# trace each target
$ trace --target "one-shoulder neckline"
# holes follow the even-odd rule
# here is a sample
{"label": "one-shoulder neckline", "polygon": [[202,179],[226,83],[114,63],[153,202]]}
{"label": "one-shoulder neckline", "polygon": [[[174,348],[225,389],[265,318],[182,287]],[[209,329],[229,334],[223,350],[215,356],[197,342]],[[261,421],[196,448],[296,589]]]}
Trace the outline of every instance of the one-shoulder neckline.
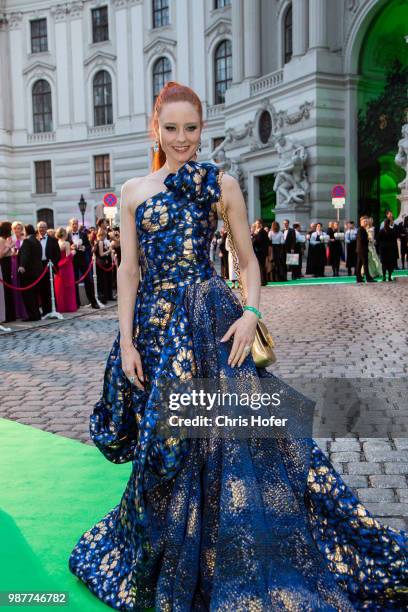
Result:
{"label": "one-shoulder neckline", "polygon": [[[176,172],[171,172],[167,174],[163,182],[164,185],[170,177],[177,177],[185,168],[189,163],[201,167],[211,166],[218,167],[211,162],[201,162],[194,160],[190,159],[180,166]],[[140,208],[144,208],[146,204],[149,200],[153,200],[161,196],[167,195],[173,191],[168,188],[157,192],[151,195],[146,198],[139,204],[137,206],[135,210],[135,218],[137,215],[137,213]]]}
{"label": "one-shoulder neckline", "polygon": [[161,195],[164,195],[170,193],[170,190],[166,189],[168,190],[163,190],[156,193],[148,197],[139,204],[137,206],[135,210],[135,217],[137,214],[139,209],[143,207],[149,201],[147,200],[152,200]]}

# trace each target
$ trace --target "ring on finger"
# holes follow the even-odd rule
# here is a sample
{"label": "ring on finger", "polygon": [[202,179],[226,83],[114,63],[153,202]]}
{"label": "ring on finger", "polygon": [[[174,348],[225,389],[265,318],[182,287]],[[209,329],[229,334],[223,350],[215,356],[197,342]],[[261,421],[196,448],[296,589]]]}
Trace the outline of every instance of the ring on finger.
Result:
{"label": "ring on finger", "polygon": [[128,378],[131,384],[134,384],[135,380],[135,376],[132,376],[128,377]]}
{"label": "ring on finger", "polygon": [[247,353],[251,350],[251,347],[252,346],[248,345],[244,347],[244,352]]}

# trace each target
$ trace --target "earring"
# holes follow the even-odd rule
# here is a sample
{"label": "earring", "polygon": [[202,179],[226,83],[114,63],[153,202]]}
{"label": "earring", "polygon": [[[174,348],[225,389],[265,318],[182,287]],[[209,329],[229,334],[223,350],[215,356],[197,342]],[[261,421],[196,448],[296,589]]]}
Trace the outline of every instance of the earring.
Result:
{"label": "earring", "polygon": [[159,142],[157,141],[156,140],[153,147],[154,153],[158,153],[159,151]]}
{"label": "earring", "polygon": [[197,152],[201,152],[201,149],[202,145],[201,140],[200,140],[197,148]]}

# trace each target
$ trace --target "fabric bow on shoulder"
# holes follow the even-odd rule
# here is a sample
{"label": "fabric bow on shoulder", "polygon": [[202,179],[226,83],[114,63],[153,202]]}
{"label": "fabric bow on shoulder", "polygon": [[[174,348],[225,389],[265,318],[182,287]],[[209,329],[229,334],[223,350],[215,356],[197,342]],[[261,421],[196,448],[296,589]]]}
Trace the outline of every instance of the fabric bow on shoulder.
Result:
{"label": "fabric bow on shoulder", "polygon": [[179,198],[183,197],[190,201],[195,201],[202,204],[208,201],[217,201],[220,196],[220,189],[217,182],[217,177],[219,169],[216,165],[208,162],[198,162],[191,160],[182,165],[175,173],[171,173],[165,178],[164,183],[167,188],[173,192]]}

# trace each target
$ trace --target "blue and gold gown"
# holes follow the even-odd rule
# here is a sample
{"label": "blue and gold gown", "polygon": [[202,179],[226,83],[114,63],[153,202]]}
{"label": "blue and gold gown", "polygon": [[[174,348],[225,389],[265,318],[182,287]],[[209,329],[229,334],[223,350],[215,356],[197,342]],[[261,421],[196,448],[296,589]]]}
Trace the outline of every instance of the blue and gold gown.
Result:
{"label": "blue and gold gown", "polygon": [[215,270],[209,256],[210,244],[217,225],[217,204],[220,194],[217,165],[189,160],[163,181],[167,189],[148,198],[136,208],[135,218],[143,278],[138,288],[134,313],[134,343],[141,356],[146,389],[131,385],[121,369],[120,338],[118,333],[107,361],[102,394],[90,417],[90,435],[95,444],[109,461],[116,463],[132,462],[132,473],[119,504],[81,536],[69,558],[69,569],[101,600],[114,609],[137,611],[152,608],[161,612],[209,611],[214,612],[397,610],[405,609],[407,578],[407,534],[384,526],[374,519],[353,494],[312,439],[162,439],[154,430],[160,404],[156,381],[161,377],[172,379],[270,377],[293,403],[310,401],[263,368],[257,368],[250,354],[240,367],[231,368],[227,362],[233,341],[219,342],[231,324],[242,315],[242,307],[237,297]]}

